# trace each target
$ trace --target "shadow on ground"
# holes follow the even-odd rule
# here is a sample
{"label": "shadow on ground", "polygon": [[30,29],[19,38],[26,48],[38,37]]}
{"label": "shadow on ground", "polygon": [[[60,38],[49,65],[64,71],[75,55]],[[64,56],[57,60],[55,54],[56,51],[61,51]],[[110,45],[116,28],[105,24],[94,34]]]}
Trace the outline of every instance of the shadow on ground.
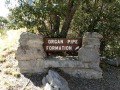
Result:
{"label": "shadow on ground", "polygon": [[[103,66],[105,65],[101,66],[103,71],[103,78],[101,79],[96,80],[90,79],[85,79],[74,77],[71,76],[67,74],[63,74],[63,72],[59,71],[57,71],[60,75],[68,81],[70,89],[73,90],[120,90],[120,67],[116,67],[108,65]],[[34,85],[38,86],[42,86],[42,78],[47,74],[45,73],[43,74],[24,74],[25,77],[30,79],[34,84]]]}

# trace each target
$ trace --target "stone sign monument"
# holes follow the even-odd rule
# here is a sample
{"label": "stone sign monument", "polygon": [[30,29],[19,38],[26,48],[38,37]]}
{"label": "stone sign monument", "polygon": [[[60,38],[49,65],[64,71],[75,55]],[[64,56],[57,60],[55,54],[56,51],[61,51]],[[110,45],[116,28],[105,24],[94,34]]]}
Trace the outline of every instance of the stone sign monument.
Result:
{"label": "stone sign monument", "polygon": [[[45,50],[46,51],[51,51],[56,50],[64,51],[68,50],[69,51],[73,51],[73,46],[72,48],[70,44],[72,44],[77,45],[75,46],[77,49],[77,46],[81,45],[79,42],[79,39],[50,39],[44,40],[44,38],[42,36],[26,32],[25,32],[21,34],[19,42],[20,43],[16,53],[16,58],[18,61],[18,65],[22,73],[42,73],[48,71],[49,68],[58,68],[64,71],[64,72],[74,76],[79,76],[83,78],[94,79],[102,78],[102,71],[99,66],[100,60],[99,54],[100,40],[102,37],[101,35],[95,32],[91,33],[90,32],[86,32],[83,37],[82,42],[82,46],[78,51],[78,58],[77,60],[73,60],[69,59],[69,60],[51,59],[47,58]],[[62,44],[65,43],[66,47],[62,47],[61,44]],[[54,44],[54,47],[51,46]],[[45,45],[45,43],[49,43]],[[68,46],[70,47],[67,47]],[[75,48],[74,49],[75,51]]]}

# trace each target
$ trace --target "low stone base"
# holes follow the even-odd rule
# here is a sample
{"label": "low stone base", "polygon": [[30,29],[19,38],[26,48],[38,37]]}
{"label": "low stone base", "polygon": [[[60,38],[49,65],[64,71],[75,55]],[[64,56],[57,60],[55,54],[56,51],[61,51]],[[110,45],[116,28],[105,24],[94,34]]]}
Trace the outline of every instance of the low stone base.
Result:
{"label": "low stone base", "polygon": [[61,70],[62,70],[66,73],[73,76],[78,77],[90,79],[98,79],[102,78],[102,70],[101,72],[93,70],[94,69],[83,69],[69,68],[61,68]]}
{"label": "low stone base", "polygon": [[39,60],[29,60],[25,61],[26,60],[20,60],[19,59],[18,64],[20,68],[21,73],[43,73],[48,72],[46,71],[50,68],[58,68],[65,72],[66,73],[73,76],[78,77],[78,76],[83,78],[92,79],[97,79],[102,78],[102,70],[98,67],[97,66],[95,67],[100,69],[98,70],[96,70],[90,66],[90,63],[84,63],[78,60],[62,60],[56,59],[52,60],[46,59],[48,60],[37,59]]}
{"label": "low stone base", "polygon": [[38,59],[39,60],[20,60],[18,61],[18,65],[20,69],[20,72],[23,73],[42,73],[46,71],[46,69],[45,69],[41,66],[40,68],[40,65],[43,65],[42,60]]}
{"label": "low stone base", "polygon": [[71,75],[76,76],[78,75],[83,78],[94,79],[102,78],[102,72],[99,66],[100,61],[99,50],[100,44],[100,40],[102,37],[101,35],[95,32],[91,33],[92,32],[86,32],[83,37],[82,42],[82,46],[79,50],[78,53],[78,57],[70,58],[72,57],[65,58],[67,57],[62,57],[58,56],[56,57],[46,58],[46,53],[43,48],[43,43],[44,43],[42,35],[38,35],[25,32],[27,33],[23,33],[20,35],[19,46],[16,53],[16,59],[18,60],[18,64],[20,68],[21,73],[41,73],[45,72],[50,68],[58,68]]}

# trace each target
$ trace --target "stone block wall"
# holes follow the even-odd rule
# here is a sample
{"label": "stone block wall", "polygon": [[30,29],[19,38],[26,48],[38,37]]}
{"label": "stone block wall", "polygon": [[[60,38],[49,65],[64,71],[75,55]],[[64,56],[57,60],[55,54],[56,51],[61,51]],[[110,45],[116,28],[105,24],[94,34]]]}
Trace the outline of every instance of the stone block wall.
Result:
{"label": "stone block wall", "polygon": [[47,57],[45,51],[44,53],[43,44],[43,38],[42,36],[30,33],[23,33],[21,34],[19,42],[20,42],[16,55],[16,59],[18,60],[18,64],[22,73],[42,73],[47,71],[50,67],[54,68],[58,68],[64,71],[64,72],[74,76],[79,76],[85,78],[91,79],[95,79],[102,78],[102,71],[99,66],[100,60],[99,54],[100,40],[102,37],[101,35],[95,32],[93,33],[88,32],[84,34],[82,42],[82,46],[79,50],[78,53],[78,60],[58,60],[60,59],[55,60],[51,60],[48,58],[44,58]]}
{"label": "stone block wall", "polygon": [[100,44],[100,40],[102,37],[103,36],[95,32],[91,33],[90,32],[86,32],[83,37],[82,43],[82,47],[79,49],[78,53],[78,57],[80,61],[84,64],[84,63],[88,63],[89,67],[90,68],[86,70],[89,71],[91,71],[92,74],[97,73],[94,75],[99,76],[100,79],[102,76],[102,71],[99,66],[100,60],[99,52]]}
{"label": "stone block wall", "polygon": [[18,66],[20,67],[20,71],[23,73],[30,72],[30,73],[34,73],[38,72],[43,71],[42,67],[40,66],[46,55],[45,51],[44,53],[43,44],[43,37],[39,35],[34,34],[27,32],[25,32],[21,34],[20,37],[19,42],[19,46],[16,53],[16,58],[18,61]]}

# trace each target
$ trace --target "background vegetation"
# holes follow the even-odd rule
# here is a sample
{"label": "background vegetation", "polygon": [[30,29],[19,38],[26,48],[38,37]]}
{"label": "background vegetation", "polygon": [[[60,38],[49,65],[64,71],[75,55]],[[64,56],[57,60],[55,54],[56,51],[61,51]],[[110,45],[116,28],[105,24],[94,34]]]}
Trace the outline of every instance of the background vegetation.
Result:
{"label": "background vegetation", "polygon": [[[118,0],[19,0],[19,6],[16,7],[12,9],[10,9],[11,12],[8,18],[9,18],[9,28],[17,29],[22,28],[26,28],[30,31],[35,33],[36,32],[41,34],[45,36],[46,37],[65,37],[63,38],[70,37],[82,37],[83,33],[88,31],[91,32],[97,32],[103,35],[103,39],[101,41],[101,46],[100,50],[101,52],[101,56],[114,57],[119,56],[120,58],[120,1]],[[7,0],[9,1],[11,0]]]}
{"label": "background vegetation", "polygon": [[0,36],[4,35],[6,33],[7,29],[8,28],[6,28],[8,23],[9,23],[7,19],[1,16],[0,17]]}

